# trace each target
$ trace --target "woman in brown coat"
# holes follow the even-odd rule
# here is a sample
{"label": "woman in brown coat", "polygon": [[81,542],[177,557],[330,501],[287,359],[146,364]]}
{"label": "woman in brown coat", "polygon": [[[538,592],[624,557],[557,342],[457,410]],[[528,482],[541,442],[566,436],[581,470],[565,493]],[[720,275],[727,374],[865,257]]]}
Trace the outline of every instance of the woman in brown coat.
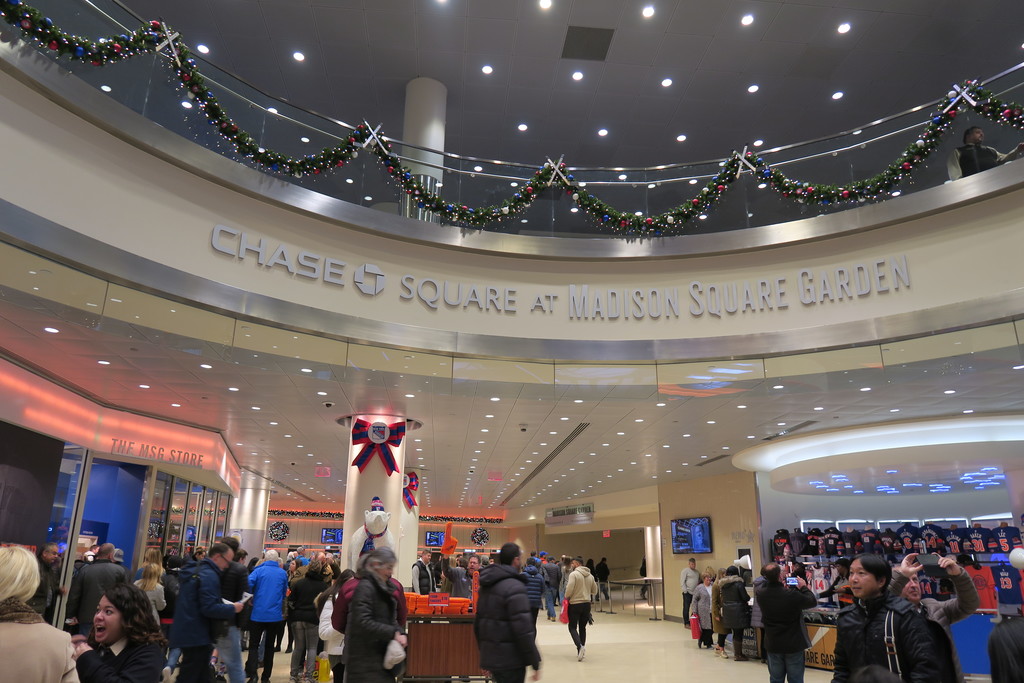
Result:
{"label": "woman in brown coat", "polygon": [[711,614],[713,630],[717,637],[717,642],[715,646],[715,655],[724,658],[728,658],[725,648],[726,639],[730,631],[724,625],[721,618],[723,605],[721,594],[722,581],[725,576],[725,569],[718,569],[717,576],[712,586],[712,599]]}

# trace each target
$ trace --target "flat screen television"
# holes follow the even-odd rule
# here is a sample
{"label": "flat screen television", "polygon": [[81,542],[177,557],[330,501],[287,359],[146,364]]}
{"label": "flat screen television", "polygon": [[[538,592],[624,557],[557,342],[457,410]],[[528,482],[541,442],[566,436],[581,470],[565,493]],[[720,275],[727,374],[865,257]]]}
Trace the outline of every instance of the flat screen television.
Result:
{"label": "flat screen television", "polygon": [[441,531],[427,531],[425,534],[425,545],[428,547],[440,547],[444,545],[445,537],[445,532]]}
{"label": "flat screen television", "polygon": [[338,545],[342,544],[343,528],[322,528],[321,539],[321,543],[325,544]]}
{"label": "flat screen television", "polygon": [[712,553],[712,541],[710,521],[710,517],[697,517],[671,520],[671,541],[673,554],[707,554]]}

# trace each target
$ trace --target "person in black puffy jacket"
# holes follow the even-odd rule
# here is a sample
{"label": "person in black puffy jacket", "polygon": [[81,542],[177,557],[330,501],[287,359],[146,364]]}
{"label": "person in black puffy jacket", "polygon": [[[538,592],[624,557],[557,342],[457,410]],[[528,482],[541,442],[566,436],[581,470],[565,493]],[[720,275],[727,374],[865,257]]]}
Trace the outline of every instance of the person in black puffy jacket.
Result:
{"label": "person in black puffy jacket", "polygon": [[538,680],[541,658],[536,645],[536,627],[532,618],[526,583],[526,574],[520,573],[521,551],[516,543],[506,543],[500,550],[498,563],[489,565],[482,570],[480,576],[480,588],[474,630],[480,652],[480,666],[496,683],[524,680],[527,665],[533,668],[532,680]]}
{"label": "person in black puffy jacket", "polygon": [[540,572],[537,559],[532,557],[528,560],[523,572],[527,579],[527,593],[534,622],[535,624],[540,610],[543,605],[546,586],[545,578]]}
{"label": "person in black puffy jacket", "polygon": [[890,614],[900,677],[910,683],[934,683],[938,678],[938,670],[935,656],[936,646],[928,626],[924,619],[907,600],[890,594],[887,589],[891,576],[891,567],[880,555],[861,555],[852,561],[850,572],[850,586],[856,602],[842,609],[838,614],[833,683],[845,683],[853,672],[865,666],[876,665],[894,671],[895,662],[891,662],[887,653],[885,624]]}
{"label": "person in black puffy jacket", "polygon": [[295,638],[291,660],[291,678],[301,680],[303,673],[303,661],[305,664],[305,676],[312,681],[315,675],[318,641],[319,637],[318,633],[319,615],[314,604],[315,599],[329,586],[324,579],[325,564],[319,559],[314,559],[308,565],[304,576],[293,584],[288,599],[289,615],[293,623],[293,634]]}

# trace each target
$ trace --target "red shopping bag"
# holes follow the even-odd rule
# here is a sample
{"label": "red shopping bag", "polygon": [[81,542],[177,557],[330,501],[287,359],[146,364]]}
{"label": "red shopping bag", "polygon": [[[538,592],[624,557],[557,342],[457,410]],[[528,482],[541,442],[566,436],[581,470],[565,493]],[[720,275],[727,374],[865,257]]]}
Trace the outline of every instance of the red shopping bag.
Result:
{"label": "red shopping bag", "polygon": [[690,617],[690,625],[692,637],[694,639],[700,639],[701,635],[701,628],[699,618],[697,614],[692,614]]}

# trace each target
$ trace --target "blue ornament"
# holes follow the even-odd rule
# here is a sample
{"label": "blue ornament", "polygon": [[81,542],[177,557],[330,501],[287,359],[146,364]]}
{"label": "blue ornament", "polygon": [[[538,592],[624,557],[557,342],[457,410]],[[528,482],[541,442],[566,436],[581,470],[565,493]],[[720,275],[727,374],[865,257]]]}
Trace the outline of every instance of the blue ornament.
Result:
{"label": "blue ornament", "polygon": [[942,117],[938,115],[932,118],[932,122],[936,124],[938,124],[942,122]]}
{"label": "blue ornament", "polygon": [[609,215],[606,214],[602,216],[602,221],[606,222],[610,219]]}
{"label": "blue ornament", "polygon": [[53,23],[51,19],[47,17],[46,16],[43,20],[44,25],[49,28],[53,26]]}
{"label": "blue ornament", "polygon": [[403,177],[406,181],[407,180],[411,179],[411,173],[407,172],[403,173]]}
{"label": "blue ornament", "polygon": [[569,181],[573,181],[574,179],[574,175],[570,174],[567,177],[567,178]]}
{"label": "blue ornament", "polygon": [[77,45],[74,49],[74,54],[75,56],[80,58],[84,55],[85,51],[83,47]]}
{"label": "blue ornament", "polygon": [[20,0],[8,0],[8,3],[12,6],[16,6],[14,7],[20,6],[21,2]]}

